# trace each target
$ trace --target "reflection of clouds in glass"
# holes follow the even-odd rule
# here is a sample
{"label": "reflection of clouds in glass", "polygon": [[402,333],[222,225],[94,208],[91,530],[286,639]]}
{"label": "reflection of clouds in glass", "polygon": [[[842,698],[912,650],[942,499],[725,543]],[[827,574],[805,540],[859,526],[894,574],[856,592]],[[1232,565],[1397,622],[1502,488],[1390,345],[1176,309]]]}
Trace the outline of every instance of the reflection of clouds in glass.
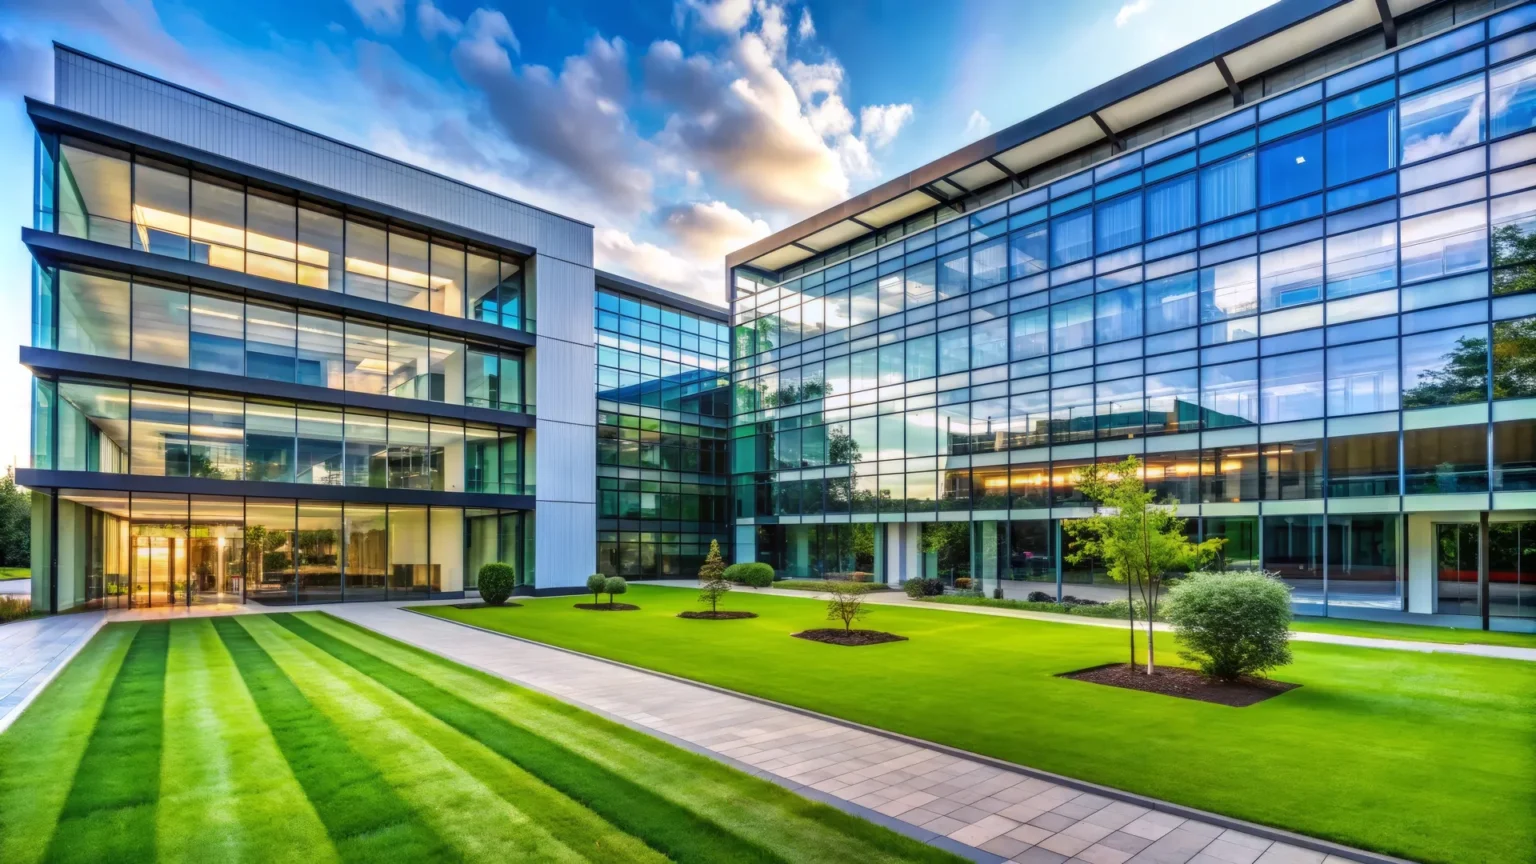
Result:
{"label": "reflection of clouds in glass", "polygon": [[1485,100],[1482,77],[1478,77],[1404,102],[1402,112],[1403,138],[1403,163],[1411,163],[1482,141]]}

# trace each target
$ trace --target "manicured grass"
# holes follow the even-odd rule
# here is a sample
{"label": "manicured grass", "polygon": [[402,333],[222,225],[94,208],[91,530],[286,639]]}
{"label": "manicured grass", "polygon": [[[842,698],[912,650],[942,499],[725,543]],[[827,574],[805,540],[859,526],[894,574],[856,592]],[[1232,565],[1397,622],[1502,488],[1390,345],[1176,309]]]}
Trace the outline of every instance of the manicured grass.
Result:
{"label": "manicured grass", "polygon": [[1492,631],[1335,618],[1299,617],[1293,621],[1292,630],[1296,632],[1309,632],[1373,638],[1453,644],[1477,644],[1532,648],[1536,648],[1536,634]]}
{"label": "manicured grass", "polygon": [[626,862],[956,861],[951,855],[600,717],[315,612],[109,625],[0,739],[0,861],[187,861],[388,862],[512,860]]}
{"label": "manicured grass", "polygon": [[[819,592],[827,591],[831,582],[826,580],[788,579],[775,581],[770,587],[780,589]],[[855,583],[866,585],[871,592],[891,590],[885,584],[865,582],[867,583]]]}
{"label": "manicured grass", "polygon": [[25,579],[30,579],[31,575],[30,568],[8,567],[0,567],[0,581],[5,581]]}
{"label": "manicured grass", "polygon": [[[641,611],[620,616],[587,616],[560,600],[533,601],[518,609],[423,607],[421,611],[706,682],[1060,773],[1419,861],[1528,863],[1536,846],[1536,663],[1295,642],[1295,662],[1275,675],[1302,687],[1255,706],[1239,709],[1057,678],[1058,673],[1125,659],[1126,636],[1123,630],[898,606],[874,606],[860,626],[910,636],[907,642],[851,649],[790,638],[792,632],[824,625],[824,605],[816,600],[737,592],[728,595],[725,608],[754,610],[760,617],[700,629],[673,616],[697,605],[695,591],[639,585],[629,589]],[[1172,634],[1158,635],[1159,657],[1176,660]]]}
{"label": "manicured grass", "polygon": [[[970,595],[936,595],[922,598],[918,602],[952,605],[974,606],[1010,609],[1087,617],[1125,620],[1127,606],[1123,603],[1113,606],[1104,604],[1094,605],[1068,604],[1011,599],[999,599]],[[1138,623],[1144,626],[1143,613],[1138,613]],[[1162,613],[1159,609],[1158,620],[1162,620]]]}

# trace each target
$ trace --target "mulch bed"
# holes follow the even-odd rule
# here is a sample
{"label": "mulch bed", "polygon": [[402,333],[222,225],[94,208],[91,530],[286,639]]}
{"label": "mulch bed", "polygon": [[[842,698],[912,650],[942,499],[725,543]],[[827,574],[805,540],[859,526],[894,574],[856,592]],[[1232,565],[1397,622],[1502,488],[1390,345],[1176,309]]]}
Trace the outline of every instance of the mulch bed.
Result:
{"label": "mulch bed", "polygon": [[881,631],[829,629],[815,629],[793,634],[792,637],[830,644],[846,646],[861,646],[903,641],[907,641],[907,637]]}
{"label": "mulch bed", "polygon": [[522,604],[510,602],[505,602],[497,606],[483,602],[465,602],[467,603],[450,604],[453,608],[464,609],[497,608],[514,608],[521,607]]}
{"label": "mulch bed", "polygon": [[637,611],[641,608],[633,604],[620,603],[615,603],[611,604],[605,603],[580,603],[574,604],[574,608],[592,611]]}
{"label": "mulch bed", "polygon": [[1250,677],[1231,682],[1210,680],[1196,670],[1179,667],[1161,667],[1151,676],[1146,675],[1144,665],[1133,669],[1128,664],[1116,663],[1065,673],[1058,676],[1100,684],[1236,707],[1246,707],[1280,695],[1301,685]]}
{"label": "mulch bed", "polygon": [[719,611],[686,611],[679,613],[677,617],[688,619],[705,620],[729,620],[754,618],[758,617],[757,613],[747,611],[735,610],[729,611],[721,610]]}

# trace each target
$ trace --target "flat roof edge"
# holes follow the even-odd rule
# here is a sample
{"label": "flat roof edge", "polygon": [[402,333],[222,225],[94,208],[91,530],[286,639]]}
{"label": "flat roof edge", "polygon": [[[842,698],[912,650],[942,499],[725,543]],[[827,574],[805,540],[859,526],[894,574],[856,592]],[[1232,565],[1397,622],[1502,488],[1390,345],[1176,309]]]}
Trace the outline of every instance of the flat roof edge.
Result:
{"label": "flat roof edge", "polygon": [[721,322],[726,322],[729,317],[729,310],[723,306],[719,306],[691,297],[644,283],[615,273],[601,270],[594,270],[597,285],[630,293],[668,305]]}

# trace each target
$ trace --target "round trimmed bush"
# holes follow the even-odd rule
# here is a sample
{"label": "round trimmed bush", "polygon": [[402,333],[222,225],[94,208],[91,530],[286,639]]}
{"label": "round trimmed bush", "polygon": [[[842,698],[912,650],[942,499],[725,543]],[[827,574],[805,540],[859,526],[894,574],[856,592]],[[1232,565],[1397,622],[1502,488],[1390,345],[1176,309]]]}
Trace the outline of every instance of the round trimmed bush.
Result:
{"label": "round trimmed bush", "polygon": [[943,593],[944,586],[942,580],[917,577],[906,581],[903,585],[903,589],[909,597],[916,599],[932,596],[937,596]]}
{"label": "round trimmed bush", "polygon": [[774,580],[774,570],[769,564],[758,562],[748,562],[730,565],[726,568],[724,576],[730,582],[756,588],[770,587]]}
{"label": "round trimmed bush", "polygon": [[487,604],[493,606],[503,605],[511,595],[516,583],[515,570],[511,565],[499,562],[492,562],[482,565],[478,572],[478,585],[482,600]]}
{"label": "round trimmed bush", "polygon": [[1167,619],[1174,627],[1183,646],[1179,656],[1199,666],[1207,676],[1231,681],[1246,675],[1259,675],[1292,661],[1288,642],[1292,613],[1289,588],[1276,578],[1259,572],[1193,573],[1171,588],[1164,610]]}
{"label": "round trimmed bush", "polygon": [[600,573],[593,573],[587,578],[586,585],[586,589],[594,595],[594,603],[599,602],[599,596],[605,589],[607,582],[607,577]]}
{"label": "round trimmed bush", "polygon": [[603,592],[609,595],[609,605],[613,604],[613,597],[616,595],[621,595],[627,592],[627,581],[621,577],[614,576],[606,578],[603,588]]}

